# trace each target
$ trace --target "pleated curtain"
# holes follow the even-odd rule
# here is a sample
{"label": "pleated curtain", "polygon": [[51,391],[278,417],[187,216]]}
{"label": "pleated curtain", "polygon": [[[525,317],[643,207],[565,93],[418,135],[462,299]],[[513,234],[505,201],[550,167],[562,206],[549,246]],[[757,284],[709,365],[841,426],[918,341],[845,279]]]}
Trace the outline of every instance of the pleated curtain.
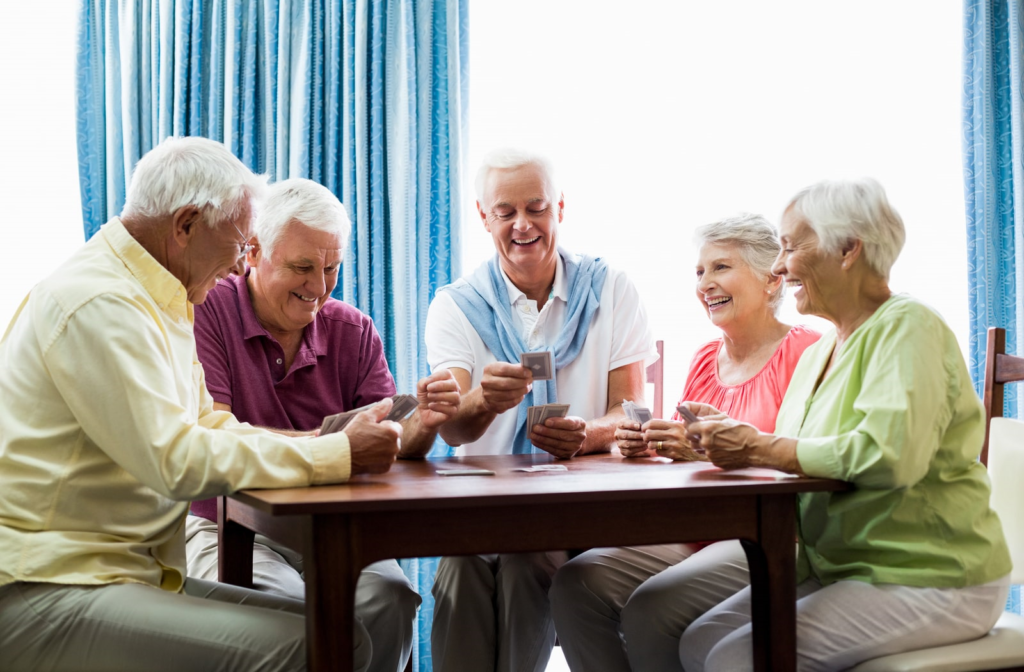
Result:
{"label": "pleated curtain", "polygon": [[[982,393],[988,326],[998,326],[1007,329],[1007,351],[1019,354],[1017,345],[1024,330],[1024,312],[1019,303],[1024,294],[1024,143],[1021,100],[1024,28],[1019,0],[964,0],[963,145],[969,279],[970,325],[969,364],[978,394]],[[1004,415],[1021,418],[1020,405],[1024,397],[1018,394],[1015,384],[1006,386]],[[1007,609],[1021,614],[1020,586],[1013,587]],[[1006,525],[1022,524],[1018,521],[1003,521]]]}
{"label": "pleated curtain", "polygon": [[[346,204],[354,224],[336,295],[370,315],[384,339],[388,361],[400,391],[410,391],[427,369],[423,332],[427,308],[435,290],[460,276],[460,213],[468,80],[468,0],[83,0],[80,8],[77,73],[77,131],[83,218],[87,239],[122,208],[130,170],[141,156],[167,136],[194,135],[221,141],[251,169],[277,179],[307,177],[326,185]],[[413,655],[419,670],[429,670],[430,590],[436,561],[411,559],[401,564],[425,598]]]}

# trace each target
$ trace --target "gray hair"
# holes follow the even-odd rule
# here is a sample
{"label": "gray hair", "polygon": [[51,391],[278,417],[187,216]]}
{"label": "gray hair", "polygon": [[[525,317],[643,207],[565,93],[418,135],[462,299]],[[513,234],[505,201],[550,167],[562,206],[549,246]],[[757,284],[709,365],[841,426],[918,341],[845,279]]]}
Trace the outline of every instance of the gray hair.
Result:
{"label": "gray hair", "polygon": [[[743,213],[699,227],[695,232],[694,241],[697,248],[709,243],[726,243],[735,245],[746,264],[757,274],[767,279],[773,276],[771,269],[781,249],[778,233],[775,228],[766,218],[758,214]],[[776,312],[781,305],[784,295],[784,287],[780,286],[779,290],[771,295],[768,301],[770,307]]]}
{"label": "gray hair", "polygon": [[542,155],[517,149],[505,148],[487,152],[477,173],[475,181],[475,188],[477,201],[483,204],[484,193],[487,179],[491,171],[495,169],[514,169],[529,165],[536,166],[543,171],[554,191],[552,197],[557,201],[561,192],[558,189],[553,165],[549,159]]}
{"label": "gray hair", "polygon": [[266,177],[253,174],[222,144],[202,137],[169,137],[145,154],[134,167],[121,216],[161,217],[169,215],[187,205],[199,207],[208,226],[218,228],[222,222],[234,219],[246,204],[261,200],[266,190]]}
{"label": "gray hair", "polygon": [[847,241],[854,239],[862,241],[866,261],[872,269],[888,280],[890,270],[905,244],[906,234],[902,219],[888,201],[883,187],[873,178],[862,178],[857,180],[826,180],[807,187],[794,196],[787,208],[792,208],[795,214],[802,216],[819,237],[823,249],[830,254],[838,253]]}
{"label": "gray hair", "polygon": [[263,253],[269,258],[289,225],[298,223],[312,229],[338,235],[341,249],[346,248],[351,230],[351,223],[346,210],[337,197],[327,188],[311,180],[300,178],[294,178],[278,182],[270,186],[267,197],[256,219],[255,230]]}

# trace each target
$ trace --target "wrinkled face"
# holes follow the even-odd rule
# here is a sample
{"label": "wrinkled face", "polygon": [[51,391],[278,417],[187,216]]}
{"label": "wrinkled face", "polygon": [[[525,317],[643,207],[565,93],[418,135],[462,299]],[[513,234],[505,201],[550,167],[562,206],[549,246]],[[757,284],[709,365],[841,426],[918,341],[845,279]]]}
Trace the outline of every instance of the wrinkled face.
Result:
{"label": "wrinkled face", "polygon": [[743,325],[763,316],[766,311],[770,312],[768,290],[774,287],[768,279],[756,273],[743,258],[738,245],[726,242],[705,244],[701,247],[696,267],[697,284],[696,289],[697,296],[712,322],[720,328]]}
{"label": "wrinkled face", "polygon": [[478,201],[477,206],[486,230],[491,234],[504,270],[511,275],[549,274],[557,260],[557,228],[562,219],[564,205],[560,196],[556,195],[550,180],[543,169],[532,164],[512,169],[491,169],[487,179],[482,202]]}
{"label": "wrinkled face", "polygon": [[250,272],[249,279],[250,292],[257,317],[269,331],[292,332],[301,331],[314,320],[316,314],[326,301],[337,284],[342,255],[340,237],[332,233],[316,230],[294,221],[286,227],[269,257],[259,245],[249,255]]}
{"label": "wrinkled face", "polygon": [[841,254],[828,254],[821,248],[819,237],[805,220],[790,208],[784,213],[780,227],[781,251],[772,268],[774,274],[782,276],[796,301],[796,307],[801,314],[811,314],[826,317],[830,314],[831,298],[837,293],[843,280],[841,272]]}
{"label": "wrinkled face", "polygon": [[184,277],[181,281],[186,288],[188,300],[194,304],[201,304],[205,299],[209,291],[222,279],[232,274],[240,274],[244,272],[244,249],[252,235],[252,211],[250,203],[247,201],[233,220],[222,222],[218,228],[210,228],[205,221],[198,221],[184,254]]}

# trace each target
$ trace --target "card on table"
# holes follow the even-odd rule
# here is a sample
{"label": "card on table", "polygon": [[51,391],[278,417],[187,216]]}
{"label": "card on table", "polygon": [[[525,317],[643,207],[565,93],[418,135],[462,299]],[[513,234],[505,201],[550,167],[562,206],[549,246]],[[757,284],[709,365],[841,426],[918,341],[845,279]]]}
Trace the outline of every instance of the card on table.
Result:
{"label": "card on table", "polygon": [[467,476],[488,475],[492,476],[495,475],[495,471],[484,469],[449,469],[445,470],[436,470],[435,473],[441,476]]}
{"label": "card on table", "polygon": [[550,351],[543,352],[521,353],[521,365],[525,368],[531,370],[534,380],[549,380],[554,378],[554,370],[553,355]]}

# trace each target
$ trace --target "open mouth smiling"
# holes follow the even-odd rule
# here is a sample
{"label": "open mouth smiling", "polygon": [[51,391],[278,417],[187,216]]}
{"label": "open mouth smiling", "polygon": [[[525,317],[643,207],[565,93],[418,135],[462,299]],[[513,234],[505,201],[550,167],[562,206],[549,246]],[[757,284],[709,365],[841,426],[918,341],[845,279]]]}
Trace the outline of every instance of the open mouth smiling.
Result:
{"label": "open mouth smiling", "polygon": [[304,302],[311,303],[316,301],[316,297],[310,298],[311,297],[306,297],[297,293],[293,292],[292,295]]}
{"label": "open mouth smiling", "polygon": [[514,239],[511,241],[514,245],[521,246],[527,246],[532,244],[540,240],[540,236],[528,239]]}
{"label": "open mouth smiling", "polygon": [[707,305],[710,310],[714,310],[723,306],[730,302],[731,302],[731,297],[714,297],[710,298],[706,298],[705,301]]}

